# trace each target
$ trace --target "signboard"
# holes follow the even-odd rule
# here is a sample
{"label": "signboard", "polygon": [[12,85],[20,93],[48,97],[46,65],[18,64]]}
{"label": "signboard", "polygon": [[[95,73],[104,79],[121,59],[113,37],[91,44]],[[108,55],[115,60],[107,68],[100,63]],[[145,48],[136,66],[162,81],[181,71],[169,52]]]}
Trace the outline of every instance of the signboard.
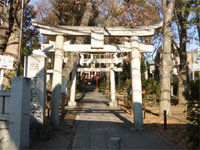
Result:
{"label": "signboard", "polygon": [[99,27],[95,28],[95,29],[91,31],[91,48],[96,49],[96,48],[99,49],[103,49],[104,47],[104,29],[100,27]]}
{"label": "signboard", "polygon": [[192,71],[200,71],[200,63],[193,63],[192,66]]}
{"label": "signboard", "polygon": [[11,57],[0,55],[0,69],[13,69],[13,58]]}

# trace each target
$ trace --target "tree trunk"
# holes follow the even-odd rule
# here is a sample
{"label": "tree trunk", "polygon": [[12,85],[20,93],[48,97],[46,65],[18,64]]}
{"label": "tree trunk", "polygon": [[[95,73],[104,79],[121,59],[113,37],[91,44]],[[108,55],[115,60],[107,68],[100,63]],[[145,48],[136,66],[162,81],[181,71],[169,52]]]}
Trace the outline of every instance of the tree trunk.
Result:
{"label": "tree trunk", "polygon": [[[71,71],[75,68],[76,68],[77,62],[79,58],[79,53],[70,53],[70,56],[68,55],[69,60],[67,62],[64,66],[63,71],[63,75],[67,77],[65,78],[69,78],[69,75]],[[90,1],[89,0],[86,4],[86,8],[83,15],[80,26],[88,26],[88,25],[90,18],[90,14],[92,10],[92,2]],[[83,44],[84,42],[84,38],[82,37],[77,37],[75,41],[75,44]]]}
{"label": "tree trunk", "polygon": [[6,8],[6,0],[1,0],[0,3],[0,17],[2,20],[2,15],[4,12]]}
{"label": "tree trunk", "polygon": [[198,34],[199,40],[199,44],[200,42],[200,4],[199,0],[195,0],[196,13],[197,27]]}
{"label": "tree trunk", "polygon": [[[20,11],[21,1],[16,0],[12,0],[8,1],[8,6],[6,6],[6,0],[4,0],[4,2],[0,4],[0,15],[2,20],[0,26],[0,51],[6,55],[14,58],[14,61],[16,61],[18,57],[18,47],[19,41],[20,23]],[[28,4],[30,0],[25,0],[25,5],[27,5]],[[1,9],[3,5],[3,9],[1,14]],[[16,67],[18,66],[13,66]]]}
{"label": "tree trunk", "polygon": [[163,0],[164,19],[164,43],[163,52],[162,69],[161,84],[161,88],[160,107],[160,114],[163,114],[165,110],[167,113],[167,115],[171,115],[171,103],[170,105],[171,99],[170,93],[171,79],[171,70],[172,66],[171,61],[171,36],[172,38],[171,30],[172,18],[174,7],[174,0],[170,0],[169,4],[166,3],[168,3],[167,0]]}
{"label": "tree trunk", "polygon": [[188,86],[189,82],[187,81],[189,81],[188,72],[187,59],[186,44],[187,40],[187,36],[186,29],[182,29],[181,31],[180,44],[181,44],[179,52],[180,60],[179,68],[178,69],[178,94],[179,104],[185,104],[186,102],[186,98],[188,94]]}
{"label": "tree trunk", "polygon": [[178,92],[179,104],[185,104],[188,95],[189,83],[189,76],[188,72],[187,55],[186,49],[187,39],[187,20],[189,15],[190,3],[186,3],[181,1],[176,1],[175,5],[176,3],[177,24],[179,32],[180,44],[180,48],[178,48],[179,57],[180,59],[180,63],[178,67]]}
{"label": "tree trunk", "polygon": [[12,26],[13,23],[11,22],[12,18],[11,20],[12,17],[9,15],[13,12],[11,12],[12,9],[10,8],[13,8],[12,3],[9,3],[8,7],[7,8],[6,3],[1,3],[0,8],[0,54],[3,54],[6,48],[7,44],[10,34]]}

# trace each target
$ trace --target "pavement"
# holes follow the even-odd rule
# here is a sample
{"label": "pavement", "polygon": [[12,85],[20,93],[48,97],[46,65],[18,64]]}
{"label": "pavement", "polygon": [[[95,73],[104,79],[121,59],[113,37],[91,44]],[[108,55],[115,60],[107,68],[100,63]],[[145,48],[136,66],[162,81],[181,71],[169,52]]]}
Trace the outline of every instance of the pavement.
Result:
{"label": "pavement", "polygon": [[91,91],[86,93],[84,99],[78,103],[78,108],[74,109],[67,108],[70,111],[75,111],[76,113],[75,122],[76,130],[72,145],[72,149],[75,150],[80,149],[84,150],[97,149],[110,149],[114,148],[112,142],[112,138],[119,139],[117,140],[121,142],[115,143],[122,149],[179,149],[175,145],[160,135],[150,130],[146,129],[140,130],[136,130],[133,126],[132,120],[131,116],[118,108],[110,108],[108,104],[109,104],[109,99],[104,95],[96,91]]}
{"label": "pavement", "polygon": [[96,149],[100,150],[109,149],[120,149],[124,150],[141,149],[178,149],[174,144],[170,142],[165,138],[158,134],[150,130],[146,129],[140,130],[136,130],[133,126],[133,119],[130,115],[123,111],[119,108],[113,108],[109,107],[109,99],[107,96],[100,93],[92,89],[87,90],[87,91],[84,95],[83,99],[78,101],[78,106],[74,108],[66,107],[67,113],[64,120],[62,120],[58,129],[52,130],[50,136],[50,140],[46,141],[36,141],[31,144],[30,149],[53,149],[57,150],[61,149],[64,150],[68,149],[77,150],[91,150]]}

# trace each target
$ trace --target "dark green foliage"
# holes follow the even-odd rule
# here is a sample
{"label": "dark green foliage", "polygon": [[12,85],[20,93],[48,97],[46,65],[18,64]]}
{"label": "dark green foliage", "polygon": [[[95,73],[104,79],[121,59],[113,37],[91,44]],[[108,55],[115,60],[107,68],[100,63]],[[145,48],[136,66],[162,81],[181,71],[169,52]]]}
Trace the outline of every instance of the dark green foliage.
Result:
{"label": "dark green foliage", "polygon": [[76,87],[79,92],[85,91],[84,90],[84,85],[83,87],[84,83],[83,85],[83,79],[82,81],[80,77],[78,78],[77,79],[77,87]]}
{"label": "dark green foliage", "polygon": [[[149,66],[145,63],[145,59],[143,56],[141,64],[141,73],[142,85],[142,89],[146,91],[146,95],[151,95],[149,94],[157,95],[159,98],[160,94],[160,84],[158,79],[154,77],[150,74],[148,75],[148,79],[145,79],[145,72],[148,70]],[[153,72],[153,73],[155,77],[155,72]]]}
{"label": "dark green foliage", "polygon": [[145,57],[143,56],[141,60],[141,75],[142,85],[142,89],[145,89],[146,83],[147,82],[145,76],[145,72],[146,72],[148,67],[147,66],[145,62]]}
{"label": "dark green foliage", "polygon": [[102,92],[106,90],[107,86],[107,85],[106,81],[102,80],[101,81],[98,87],[100,92]]}
{"label": "dark green foliage", "polygon": [[21,74],[23,74],[24,58],[24,56],[30,55],[34,49],[38,49],[40,48],[39,35],[39,30],[36,28],[32,26],[31,18],[32,19],[36,17],[36,12],[34,10],[33,6],[27,5],[26,5],[24,13],[23,30],[22,46],[21,61]]}
{"label": "dark green foliage", "polygon": [[177,95],[178,87],[178,81],[177,76],[173,75],[173,94],[176,95]]}
{"label": "dark green foliage", "polygon": [[199,80],[194,81],[193,79],[190,83],[191,95],[192,99],[196,99],[196,100],[200,98],[200,80]]}
{"label": "dark green foliage", "polygon": [[154,94],[158,96],[159,98],[160,92],[160,84],[157,82],[159,81],[157,81],[151,77],[150,76],[146,82],[145,88],[144,89],[146,90],[146,94]]}
{"label": "dark green foliage", "polygon": [[34,10],[33,6],[27,5],[24,12],[24,17],[23,28],[23,32],[22,49],[23,47],[22,52],[22,54],[25,55],[30,55],[33,49],[37,49],[40,48],[39,37],[39,30],[36,28],[32,26],[31,18],[32,19],[36,17],[36,12]]}
{"label": "dark green foliage", "polygon": [[121,80],[125,82],[127,80],[125,79],[130,79],[130,62],[126,62],[128,61],[124,62],[123,67],[122,65],[123,71],[121,73]]}
{"label": "dark green foliage", "polygon": [[192,81],[190,82],[191,92],[191,98],[188,100],[187,105],[187,115],[188,125],[187,130],[188,142],[192,144],[192,148],[199,148],[199,144],[200,122],[200,96],[199,98],[200,91],[200,80],[195,80],[197,81]]}

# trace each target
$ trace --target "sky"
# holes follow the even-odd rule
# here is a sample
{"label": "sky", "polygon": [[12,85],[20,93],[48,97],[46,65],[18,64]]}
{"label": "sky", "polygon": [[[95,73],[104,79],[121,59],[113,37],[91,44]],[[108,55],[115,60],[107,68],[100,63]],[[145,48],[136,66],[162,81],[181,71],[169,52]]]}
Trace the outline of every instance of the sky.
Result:
{"label": "sky", "polygon": [[[197,31],[196,26],[192,26],[187,32],[189,36],[187,44],[187,51],[190,51],[195,49],[200,48],[200,44],[198,42],[197,37],[198,39],[198,35]],[[179,43],[179,40],[177,32],[178,32],[177,29],[177,27],[175,23],[174,22],[172,26],[173,30],[173,31],[177,36],[175,39],[176,42]],[[31,3],[33,6],[34,2],[39,1],[40,0],[31,0]],[[194,14],[191,14],[190,17],[193,17]],[[159,46],[155,45],[155,48]],[[159,1],[161,0],[157,0]],[[161,41],[160,43],[162,43]]]}

